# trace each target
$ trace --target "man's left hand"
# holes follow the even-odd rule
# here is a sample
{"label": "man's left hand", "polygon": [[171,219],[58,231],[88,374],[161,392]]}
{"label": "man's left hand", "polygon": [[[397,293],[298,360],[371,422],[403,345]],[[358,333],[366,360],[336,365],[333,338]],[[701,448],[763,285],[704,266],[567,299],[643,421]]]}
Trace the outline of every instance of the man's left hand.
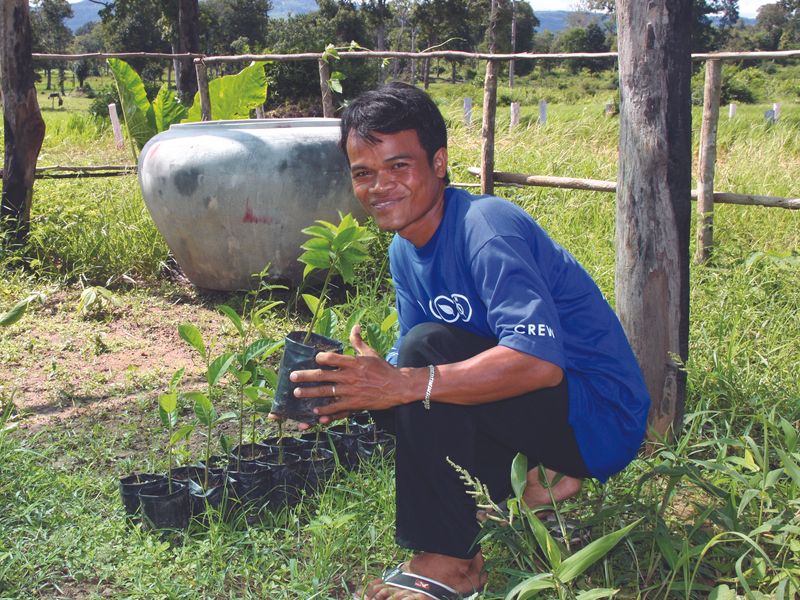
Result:
{"label": "man's left hand", "polygon": [[327,352],[317,354],[316,362],[321,365],[334,368],[335,370],[312,369],[292,372],[289,379],[294,383],[309,382],[326,382],[322,385],[311,387],[299,387],[294,390],[295,397],[302,398],[334,396],[333,403],[314,409],[322,425],[346,417],[353,412],[363,410],[377,410],[386,409],[401,404],[408,390],[400,371],[387,362],[361,338],[360,325],[355,325],[350,334],[350,343],[359,355],[350,356]]}

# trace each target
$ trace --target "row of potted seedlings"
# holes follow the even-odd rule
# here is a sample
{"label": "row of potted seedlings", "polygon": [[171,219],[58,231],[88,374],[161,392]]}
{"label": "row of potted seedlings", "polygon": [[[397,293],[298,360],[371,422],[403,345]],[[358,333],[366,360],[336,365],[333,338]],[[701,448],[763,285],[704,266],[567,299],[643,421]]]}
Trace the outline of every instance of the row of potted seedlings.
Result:
{"label": "row of potted seedlings", "polygon": [[[354,280],[354,266],[369,257],[365,245],[372,235],[348,213],[336,224],[320,221],[302,231],[312,238],[303,245],[304,278],[317,270],[327,271],[319,298],[304,293],[303,297],[314,315],[307,331],[293,331],[278,343],[263,336],[265,316],[281,302],[270,302],[248,313],[247,323],[230,306],[218,306],[239,335],[239,349],[214,357],[196,326],[187,323],[178,327],[180,337],[196,350],[206,366],[207,393],[177,391],[185,370],[179,369],[170,381],[168,392],[159,396],[159,416],[169,434],[167,475],[134,473],[120,480],[120,490],[126,511],[131,515],[142,514],[148,524],[157,528],[185,528],[192,517],[206,516],[211,508],[228,517],[265,509],[277,510],[298,503],[303,496],[316,492],[332,474],[337,464],[351,470],[377,452],[385,452],[393,446],[391,437],[375,428],[366,414],[346,423],[296,437],[279,436],[256,443],[244,443],[245,413],[249,411],[251,423],[250,440],[256,440],[256,416],[269,413],[307,423],[318,422],[313,408],[329,403],[333,398],[295,399],[294,384],[289,381],[290,371],[318,367],[314,357],[321,351],[343,352],[343,343],[319,333],[330,333],[336,318],[329,304],[328,291],[332,276],[339,275],[346,284]],[[206,437],[204,460],[196,465],[173,468],[175,445],[186,441],[197,427]],[[224,455],[211,456],[211,442],[215,426],[238,419],[238,444],[232,449],[225,435],[220,436]],[[234,385],[238,410],[217,415],[210,398],[222,394],[223,377]],[[179,398],[193,403],[197,423],[178,426]],[[263,361],[281,347],[284,351],[278,373],[266,367]],[[381,327],[389,330],[393,322],[387,319]]]}
{"label": "row of potted seedlings", "polygon": [[133,518],[141,518],[148,527],[181,529],[187,527],[192,519],[205,521],[211,512],[227,519],[236,519],[243,515],[251,521],[263,511],[279,511],[286,507],[291,507],[318,491],[332,475],[337,467],[347,470],[354,470],[374,456],[392,452],[393,438],[360,416],[351,422],[295,437],[271,437],[259,442],[234,447],[228,456],[211,456],[198,464],[171,468],[166,474],[136,473],[120,478],[120,493],[126,513]]}

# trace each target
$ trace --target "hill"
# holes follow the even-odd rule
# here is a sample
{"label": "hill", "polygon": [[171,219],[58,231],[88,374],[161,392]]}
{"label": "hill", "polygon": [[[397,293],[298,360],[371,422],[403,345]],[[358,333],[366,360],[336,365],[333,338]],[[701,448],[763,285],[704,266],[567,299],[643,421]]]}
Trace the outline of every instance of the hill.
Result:
{"label": "hill", "polygon": [[[284,18],[291,14],[295,15],[308,13],[317,9],[316,0],[272,0],[273,8],[268,15],[272,18]],[[73,31],[77,30],[81,25],[91,21],[99,21],[98,13],[102,6],[87,0],[83,0],[72,5],[74,16],[65,21],[68,27]],[[537,32],[545,31],[560,32],[568,27],[572,11],[536,11],[535,13],[540,22]],[[605,15],[597,14],[591,16],[599,20],[608,19]],[[753,25],[756,20],[745,18],[744,20],[747,25]]]}
{"label": "hill", "polygon": [[[273,8],[270,12],[270,18],[284,18],[290,14],[296,15],[308,13],[317,9],[317,4],[315,0],[273,0]],[[72,5],[74,16],[64,22],[73,32],[86,23],[93,21],[99,21],[98,12],[103,7],[88,0],[82,0]],[[541,31],[547,30],[557,32],[566,29],[571,11],[536,11],[535,13],[542,24],[536,30]]]}

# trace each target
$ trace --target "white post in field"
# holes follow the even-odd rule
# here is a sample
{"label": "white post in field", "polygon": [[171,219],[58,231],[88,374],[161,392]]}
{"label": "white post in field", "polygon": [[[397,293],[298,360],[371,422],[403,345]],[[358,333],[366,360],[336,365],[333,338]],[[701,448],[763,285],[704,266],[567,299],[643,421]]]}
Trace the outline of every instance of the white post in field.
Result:
{"label": "white post in field", "polygon": [[547,104],[546,100],[539,100],[539,117],[538,121],[540,125],[544,125],[547,120]]}
{"label": "white post in field", "polygon": [[512,130],[519,125],[520,119],[520,102],[512,102],[510,106],[510,130]]}
{"label": "white post in field", "polygon": [[737,106],[735,103],[730,103],[728,109],[728,119],[732,119],[736,116]]}
{"label": "white post in field", "polygon": [[464,124],[469,127],[472,123],[472,110],[473,106],[471,97],[465,97],[463,101],[464,120]]}
{"label": "white post in field", "polygon": [[774,103],[773,104],[773,119],[776,123],[780,118],[780,114],[781,104],[778,102]]}
{"label": "white post in field", "polygon": [[120,122],[118,116],[115,103],[110,103],[108,107],[110,119],[112,124],[112,128],[117,148],[121,150],[124,146],[124,140]]}

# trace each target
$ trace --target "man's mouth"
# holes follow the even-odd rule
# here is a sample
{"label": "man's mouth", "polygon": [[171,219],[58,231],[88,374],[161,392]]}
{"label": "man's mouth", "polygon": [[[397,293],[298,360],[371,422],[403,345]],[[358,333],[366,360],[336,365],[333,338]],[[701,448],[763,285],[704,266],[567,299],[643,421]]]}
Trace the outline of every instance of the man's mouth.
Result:
{"label": "man's mouth", "polygon": [[371,208],[375,210],[382,210],[390,207],[400,201],[396,199],[382,199],[380,200],[375,200],[370,203]]}

